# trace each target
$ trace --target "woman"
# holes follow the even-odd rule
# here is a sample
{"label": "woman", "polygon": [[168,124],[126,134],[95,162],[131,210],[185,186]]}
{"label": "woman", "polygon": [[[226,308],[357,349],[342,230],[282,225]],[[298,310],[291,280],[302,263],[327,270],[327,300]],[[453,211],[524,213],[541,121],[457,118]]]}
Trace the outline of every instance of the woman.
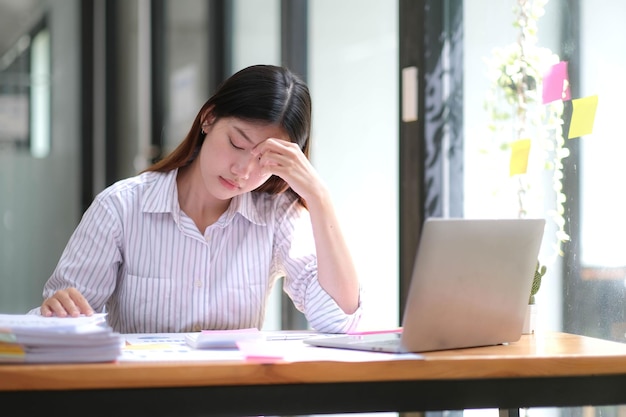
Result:
{"label": "woman", "polygon": [[204,329],[236,329],[262,326],[267,298],[276,279],[284,276],[284,289],[315,330],[323,332],[346,332],[356,327],[360,317],[360,289],[354,265],[340,228],[328,191],[308,159],[311,118],[311,103],[308,87],[286,68],[258,64],[242,70],[230,77],[202,107],[183,142],[169,155],[137,176],[117,182],[99,194],[87,211],[70,239],[54,272],[45,285],[40,314],[47,316],[74,316],[107,310],[109,325],[121,333],[198,331]]}

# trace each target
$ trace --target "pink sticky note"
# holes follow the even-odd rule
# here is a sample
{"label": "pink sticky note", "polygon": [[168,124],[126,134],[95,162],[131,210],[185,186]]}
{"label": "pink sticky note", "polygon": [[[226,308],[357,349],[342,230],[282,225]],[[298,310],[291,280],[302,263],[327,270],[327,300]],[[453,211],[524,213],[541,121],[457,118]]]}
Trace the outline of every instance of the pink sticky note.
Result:
{"label": "pink sticky note", "polygon": [[236,344],[239,350],[247,360],[260,361],[275,361],[283,359],[283,354],[276,348],[280,346],[280,344],[276,342],[252,341],[238,341]]}
{"label": "pink sticky note", "polygon": [[542,100],[544,104],[559,100],[571,100],[571,94],[569,84],[567,65],[569,64],[565,61],[561,61],[550,68],[548,72],[544,75],[543,82]]}

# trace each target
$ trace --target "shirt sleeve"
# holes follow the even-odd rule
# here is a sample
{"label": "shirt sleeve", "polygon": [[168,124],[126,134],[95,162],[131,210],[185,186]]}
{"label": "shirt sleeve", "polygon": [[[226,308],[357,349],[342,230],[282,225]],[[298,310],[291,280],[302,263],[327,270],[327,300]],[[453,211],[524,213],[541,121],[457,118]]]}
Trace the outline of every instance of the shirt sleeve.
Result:
{"label": "shirt sleeve", "polygon": [[44,299],[49,297],[59,290],[74,287],[79,290],[96,312],[101,312],[114,290],[119,269],[122,262],[121,239],[121,229],[119,216],[114,215],[114,210],[107,207],[102,200],[97,198],[87,210],[69,240],[53,273],[44,286],[43,295]]}
{"label": "shirt sleeve", "polygon": [[[358,309],[353,314],[347,314],[340,308],[332,297],[323,289],[318,280],[317,260],[311,223],[308,211],[295,201],[284,210],[284,215],[279,218],[275,244],[276,248],[275,260],[280,265],[276,268],[281,270],[284,275],[283,288],[293,302],[296,308],[304,314],[310,326],[316,331],[328,333],[345,333],[356,329],[362,314],[362,308],[360,300]],[[281,209],[276,212],[281,213]]]}

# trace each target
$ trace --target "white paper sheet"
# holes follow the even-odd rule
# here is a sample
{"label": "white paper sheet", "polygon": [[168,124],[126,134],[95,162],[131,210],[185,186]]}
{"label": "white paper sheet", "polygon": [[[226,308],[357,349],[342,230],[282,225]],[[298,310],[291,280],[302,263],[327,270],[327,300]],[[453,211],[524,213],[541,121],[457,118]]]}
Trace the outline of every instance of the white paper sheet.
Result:
{"label": "white paper sheet", "polygon": [[132,334],[123,335],[126,342],[119,360],[125,361],[245,361],[249,359],[258,362],[259,360],[289,362],[322,361],[360,362],[365,361],[379,361],[405,359],[410,360],[421,359],[422,355],[414,354],[396,354],[315,347],[303,344],[302,339],[315,334],[304,332],[300,333],[292,332],[285,332],[283,337],[279,332],[267,332],[263,340],[246,341],[242,349],[194,349],[186,344],[186,333]]}

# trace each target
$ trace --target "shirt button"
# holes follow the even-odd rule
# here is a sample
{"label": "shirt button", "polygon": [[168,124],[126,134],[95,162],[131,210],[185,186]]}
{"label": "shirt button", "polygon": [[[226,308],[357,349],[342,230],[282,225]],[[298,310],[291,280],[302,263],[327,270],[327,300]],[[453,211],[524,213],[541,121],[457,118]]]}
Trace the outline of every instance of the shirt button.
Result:
{"label": "shirt button", "polygon": [[201,280],[196,280],[195,282],[195,286],[199,288],[201,288],[203,285]]}

